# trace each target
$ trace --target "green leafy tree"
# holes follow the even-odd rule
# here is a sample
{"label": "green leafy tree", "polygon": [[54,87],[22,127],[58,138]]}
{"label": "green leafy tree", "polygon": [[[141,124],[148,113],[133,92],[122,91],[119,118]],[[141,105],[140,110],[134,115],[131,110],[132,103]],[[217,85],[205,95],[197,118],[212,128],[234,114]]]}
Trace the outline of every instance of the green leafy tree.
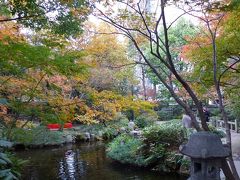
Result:
{"label": "green leafy tree", "polygon": [[[178,72],[183,74],[187,72],[189,67],[191,66],[188,62],[184,61],[184,59],[182,56],[182,51],[184,46],[188,43],[191,38],[195,36],[198,32],[198,27],[195,26],[190,22],[182,18],[173,25],[171,29],[169,29],[169,41],[171,53],[174,63]],[[171,81],[172,81],[174,88],[177,89],[181,88],[180,84],[173,78],[173,74],[166,68],[164,68],[164,65],[160,62],[159,62],[157,58],[151,54],[151,49],[146,46],[147,47],[145,51],[146,51],[147,57],[154,65],[155,66],[161,67],[162,75],[166,80]],[[167,89],[155,75],[151,70],[150,68],[147,68],[147,75],[153,84],[161,84],[159,97],[161,97],[165,99],[165,100],[169,99],[170,101],[171,96]],[[163,31],[162,33],[161,31],[159,36],[163,36]],[[163,95],[161,96],[161,92]]]}
{"label": "green leafy tree", "polygon": [[78,1],[72,0],[68,1],[62,0],[54,0],[50,1],[44,0],[37,1],[39,0],[0,0],[0,16],[1,14],[0,22],[4,22],[16,20],[27,27],[37,30],[46,29],[50,30],[54,33],[66,36],[67,37],[71,36],[76,35],[82,32],[82,22],[85,21],[90,11],[87,1],[81,0],[76,0]]}
{"label": "green leafy tree", "polygon": [[[200,72],[199,69],[205,70],[203,72],[209,72],[204,75],[204,80],[201,85],[207,82],[207,86],[203,85],[204,88],[208,87],[212,87],[213,91],[217,100],[218,98],[219,107],[223,119],[225,124],[227,144],[231,149],[231,134],[230,129],[228,123],[229,118],[226,111],[225,106],[224,98],[222,90],[226,90],[229,83],[234,82],[234,78],[235,80],[237,76],[232,73],[238,69],[237,64],[240,60],[238,55],[239,49],[232,46],[235,42],[232,38],[239,38],[235,34],[239,28],[235,25],[231,27],[231,23],[232,22],[231,18],[238,15],[238,11],[235,9],[239,9],[239,5],[234,1],[232,2],[236,5],[234,7],[226,5],[220,3],[216,4],[215,3],[210,5],[209,3],[201,2],[203,6],[209,6],[206,10],[201,11],[203,17],[198,16],[194,15],[200,19],[206,31],[201,35],[199,39],[197,37],[196,45],[191,48],[195,49],[192,52],[195,61],[201,61],[204,67],[198,67],[196,72]],[[240,179],[237,172],[231,155],[229,161],[233,174],[235,179]],[[222,22],[226,21],[230,23],[226,23],[226,25]],[[232,31],[228,31],[230,28]],[[209,77],[205,76],[209,74]]]}
{"label": "green leafy tree", "polygon": [[86,58],[95,67],[91,69],[91,74],[88,82],[90,86],[100,91],[105,90],[111,90],[119,93],[125,95],[131,95],[132,86],[136,84],[136,78],[134,75],[134,70],[128,65],[134,65],[134,62],[128,57],[126,53],[127,49],[125,48],[124,43],[119,42],[116,35],[112,34],[105,34],[103,33],[112,28],[106,25],[107,24],[102,24],[98,29],[99,33],[93,36],[85,48],[85,50],[88,55]]}
{"label": "green leafy tree", "polygon": [[[169,1],[161,0],[159,4],[160,8],[160,14],[150,14],[141,2],[134,2],[124,1],[118,2],[128,7],[116,14],[110,14],[111,10],[107,11],[107,14],[99,8],[97,9],[100,15],[100,19],[111,24],[119,30],[124,35],[131,40],[135,47],[146,63],[152,71],[164,85],[178,104],[182,106],[188,115],[190,116],[194,126],[198,131],[201,129],[198,124],[195,116],[188,102],[181,98],[178,92],[174,90],[174,87],[172,81],[166,81],[164,76],[167,75],[164,71],[164,67],[172,74],[177,83],[181,86],[184,91],[183,93],[190,97],[195,106],[198,111],[199,117],[201,121],[201,125],[204,130],[209,131],[206,121],[201,100],[188,81],[188,79],[178,71],[177,66],[174,61],[174,55],[171,51],[171,46],[169,33],[172,24],[167,21],[166,9],[167,5],[174,1]],[[215,21],[208,20],[208,16],[210,19],[214,13],[217,19],[221,18],[221,13],[217,13],[226,6],[227,2],[204,1],[200,0],[198,1],[191,1],[186,3],[185,5],[191,4],[191,12],[195,10],[203,10],[204,14],[203,20],[207,22],[210,35],[213,41],[211,40],[213,52],[212,50],[213,64],[217,65],[215,39],[217,34],[216,31],[211,28]],[[141,45],[142,39],[145,39],[145,42],[148,42],[149,48],[152,55],[155,56],[162,65],[160,67],[154,65],[146,55],[142,46]],[[228,166],[227,161],[224,161],[224,172],[228,179],[239,179],[232,160],[230,161],[232,172]],[[220,89],[216,79],[217,75],[216,66],[213,65],[214,77],[214,82],[218,96],[222,98]],[[133,12],[135,19],[135,25],[131,24],[133,19],[132,16]],[[159,31],[159,30],[163,29],[163,37],[161,37]],[[224,116],[224,110],[220,101],[221,110]],[[226,127],[227,130],[227,121],[225,121]]]}

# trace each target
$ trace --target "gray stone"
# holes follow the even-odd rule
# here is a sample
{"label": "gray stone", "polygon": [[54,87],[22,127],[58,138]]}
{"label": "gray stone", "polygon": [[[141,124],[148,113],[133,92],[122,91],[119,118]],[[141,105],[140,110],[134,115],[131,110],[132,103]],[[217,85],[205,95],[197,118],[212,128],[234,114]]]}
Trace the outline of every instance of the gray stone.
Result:
{"label": "gray stone", "polygon": [[142,133],[142,131],[132,130],[134,131],[130,131],[130,135],[131,135],[135,137],[139,137]]}
{"label": "gray stone", "polygon": [[120,133],[122,133],[126,132],[126,128],[125,127],[121,127],[120,129]]}
{"label": "gray stone", "polygon": [[191,135],[189,140],[187,144],[185,145],[180,146],[180,152],[185,155],[189,156],[191,159],[190,177],[189,180],[220,180],[220,173],[221,163],[222,159],[227,157],[230,155],[230,151],[228,148],[224,147],[222,143],[220,137],[215,134],[208,132],[198,132]]}
{"label": "gray stone", "polygon": [[182,123],[183,127],[188,128],[193,128],[193,124],[191,119],[190,116],[189,116],[185,114],[183,114],[182,121]]}
{"label": "gray stone", "polygon": [[156,121],[155,123],[156,125],[160,125],[164,122],[162,121]]}
{"label": "gray stone", "polygon": [[12,148],[13,147],[13,143],[9,141],[4,140],[0,140],[0,147],[5,148]]}
{"label": "gray stone", "polygon": [[66,143],[70,143],[73,142],[73,136],[69,134],[67,135],[66,136]]}
{"label": "gray stone", "polygon": [[130,121],[128,124],[128,126],[130,130],[134,130],[135,124],[133,121]]}
{"label": "gray stone", "polygon": [[85,140],[90,140],[91,137],[89,132],[87,132],[83,135],[85,135]]}

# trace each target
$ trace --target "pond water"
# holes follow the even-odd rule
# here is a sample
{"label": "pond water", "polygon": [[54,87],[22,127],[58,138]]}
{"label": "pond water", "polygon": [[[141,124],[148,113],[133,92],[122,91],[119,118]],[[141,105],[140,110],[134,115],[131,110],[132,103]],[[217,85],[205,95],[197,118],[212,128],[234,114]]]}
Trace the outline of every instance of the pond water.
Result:
{"label": "pond water", "polygon": [[24,169],[22,177],[23,179],[32,180],[52,180],[56,179],[65,180],[79,180],[77,179],[86,180],[158,180],[184,180],[187,178],[176,175],[165,175],[154,172],[140,168],[124,165],[115,162],[106,157],[105,150],[105,143],[81,143],[83,144],[68,145],[63,147],[57,148],[48,148],[37,150],[20,151],[16,153],[18,157],[20,157],[23,159],[29,159],[29,163],[27,165]]}

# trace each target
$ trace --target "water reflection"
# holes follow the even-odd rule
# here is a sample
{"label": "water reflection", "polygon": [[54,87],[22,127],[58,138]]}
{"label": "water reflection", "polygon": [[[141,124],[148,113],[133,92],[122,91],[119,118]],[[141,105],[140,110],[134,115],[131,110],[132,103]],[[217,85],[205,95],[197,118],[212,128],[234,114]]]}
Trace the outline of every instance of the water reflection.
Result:
{"label": "water reflection", "polygon": [[187,178],[171,175],[161,175],[157,173],[150,172],[145,170],[115,163],[106,157],[105,152],[105,148],[104,144],[100,143],[91,144],[89,143],[85,143],[80,145],[71,145],[60,148],[54,149],[50,149],[34,150],[19,152],[17,153],[19,157],[26,159],[30,159],[30,163],[28,165],[24,170],[23,179],[34,180],[51,180],[55,179],[66,180],[124,180],[153,180],[157,179],[166,180],[182,180]]}
{"label": "water reflection", "polygon": [[62,179],[67,179],[68,177],[70,178],[74,178],[75,169],[74,164],[75,160],[74,159],[74,152],[71,150],[70,150],[65,153],[64,159],[61,159],[59,163],[59,177]]}
{"label": "water reflection", "polygon": [[64,180],[70,179],[73,180],[81,178],[79,177],[84,177],[87,171],[87,162],[83,160],[80,159],[79,149],[76,149],[76,151],[71,150],[67,150],[63,159],[61,159],[59,163],[59,167],[58,178]]}

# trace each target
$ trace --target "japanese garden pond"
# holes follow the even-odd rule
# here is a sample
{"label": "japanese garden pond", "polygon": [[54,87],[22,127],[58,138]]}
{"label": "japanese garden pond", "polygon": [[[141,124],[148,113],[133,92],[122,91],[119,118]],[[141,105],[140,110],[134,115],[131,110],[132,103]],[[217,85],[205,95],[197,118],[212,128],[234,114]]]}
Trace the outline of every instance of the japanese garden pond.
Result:
{"label": "japanese garden pond", "polygon": [[69,145],[57,148],[50,148],[38,149],[23,151],[17,151],[17,156],[23,159],[28,159],[29,161],[23,171],[22,178],[30,180],[50,180],[54,179],[69,180],[79,180],[77,179],[86,180],[126,180],[124,179],[133,180],[184,180],[187,178],[177,175],[170,175],[162,174],[143,169],[121,164],[113,161],[106,157],[105,148],[106,148],[104,143],[99,142],[97,143],[93,143],[69,144]]}

